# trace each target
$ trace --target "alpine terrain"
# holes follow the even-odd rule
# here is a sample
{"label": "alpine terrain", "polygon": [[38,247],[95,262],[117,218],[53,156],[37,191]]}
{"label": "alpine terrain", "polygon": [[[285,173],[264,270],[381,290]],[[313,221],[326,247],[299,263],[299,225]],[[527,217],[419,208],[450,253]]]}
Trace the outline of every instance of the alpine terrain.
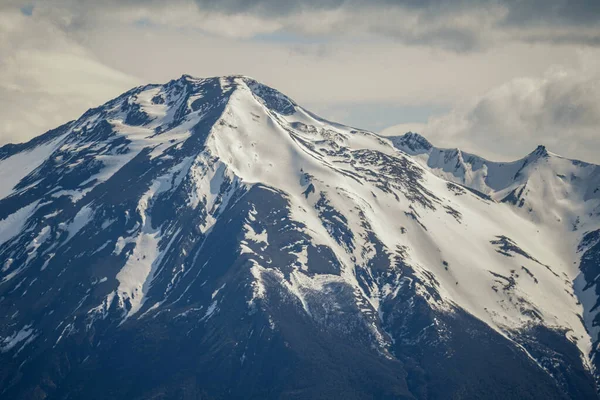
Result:
{"label": "alpine terrain", "polygon": [[598,399],[600,312],[600,166],[563,158],[540,147],[522,159],[511,163],[492,162],[456,149],[438,149],[416,133],[390,138],[323,120],[275,90],[244,76],[198,79],[187,75],[166,84],[141,86],[27,143],[0,147],[0,399],[333,399]]}

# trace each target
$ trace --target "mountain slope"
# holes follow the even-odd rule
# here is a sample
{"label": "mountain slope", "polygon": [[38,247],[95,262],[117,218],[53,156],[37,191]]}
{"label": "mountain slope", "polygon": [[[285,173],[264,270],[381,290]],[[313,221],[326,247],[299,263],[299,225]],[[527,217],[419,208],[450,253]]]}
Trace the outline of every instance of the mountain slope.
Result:
{"label": "mountain slope", "polygon": [[509,204],[518,215],[536,224],[539,230],[555,234],[548,242],[573,259],[573,264],[580,264],[574,283],[575,292],[584,307],[584,318],[597,352],[600,317],[595,311],[599,303],[600,288],[597,284],[598,275],[590,271],[597,271],[597,237],[600,232],[598,218],[600,214],[600,166],[579,161],[567,159],[547,151],[544,146],[540,146],[524,158],[513,162],[494,162],[475,155],[463,152],[459,149],[447,149],[435,147],[418,133],[409,132],[404,135],[390,138],[395,147],[406,153],[437,176],[483,194],[496,202]]}
{"label": "mountain slope", "polygon": [[[536,203],[537,218],[519,208],[519,202],[496,201],[498,193],[524,183],[516,178],[501,190],[485,179],[488,197],[466,189],[474,180],[457,185],[394,147],[397,142],[320,119],[282,94],[245,76],[197,79],[187,75],[166,84],[139,87],[28,144],[0,148],[0,172],[25,165],[18,174],[3,173],[4,190],[0,197],[0,397],[5,398],[419,398],[596,398],[594,363],[598,337],[593,328],[598,239],[593,235],[582,242],[582,231],[598,227],[598,195],[578,185],[579,191],[556,198],[556,204],[580,217],[576,232],[565,220],[548,222],[546,203]],[[527,201],[545,201],[545,196],[532,190],[517,194]],[[582,256],[589,263],[577,268]]]}

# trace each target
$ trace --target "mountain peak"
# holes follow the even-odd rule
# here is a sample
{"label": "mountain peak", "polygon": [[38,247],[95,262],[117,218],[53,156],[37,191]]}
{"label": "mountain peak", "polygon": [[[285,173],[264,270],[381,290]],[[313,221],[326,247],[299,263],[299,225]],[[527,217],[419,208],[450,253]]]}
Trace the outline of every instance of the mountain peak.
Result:
{"label": "mountain peak", "polygon": [[255,81],[255,79],[247,75],[239,74],[224,75],[220,76],[204,77],[199,77],[194,75],[188,74],[182,74],[180,78],[177,80],[198,81],[202,81],[208,79],[238,79],[251,80]]}
{"label": "mountain peak", "polygon": [[550,154],[547,149],[544,145],[538,145],[536,148],[529,156],[532,156],[540,158],[544,158],[549,156]]}
{"label": "mountain peak", "polygon": [[417,133],[409,131],[403,135],[399,136],[389,137],[392,142],[394,146],[410,154],[419,154],[426,153],[433,148],[433,145],[423,136]]}
{"label": "mountain peak", "polygon": [[198,81],[203,79],[201,78],[199,78],[189,74],[183,74],[179,79],[179,80],[186,81]]}

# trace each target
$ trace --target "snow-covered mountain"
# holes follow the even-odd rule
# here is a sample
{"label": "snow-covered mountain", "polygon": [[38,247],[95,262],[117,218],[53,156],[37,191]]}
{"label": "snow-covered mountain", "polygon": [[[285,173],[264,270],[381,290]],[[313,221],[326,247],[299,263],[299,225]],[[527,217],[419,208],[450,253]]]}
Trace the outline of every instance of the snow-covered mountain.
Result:
{"label": "snow-covered mountain", "polygon": [[600,267],[600,167],[564,159],[539,149],[516,163],[495,163],[455,150],[437,149],[416,133],[390,139],[323,120],[273,89],[242,76],[201,79],[185,76],[166,84],[139,87],[28,143],[0,147],[0,398],[398,398],[415,399],[478,398],[597,398],[598,302]]}

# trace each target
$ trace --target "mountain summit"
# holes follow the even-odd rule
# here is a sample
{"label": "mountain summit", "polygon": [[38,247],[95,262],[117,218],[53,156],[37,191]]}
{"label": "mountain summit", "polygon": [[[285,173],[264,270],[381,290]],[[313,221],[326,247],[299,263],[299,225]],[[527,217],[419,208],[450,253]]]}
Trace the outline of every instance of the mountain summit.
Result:
{"label": "mountain summit", "polygon": [[127,398],[195,399],[246,398],[442,399],[453,398],[597,399],[598,300],[600,268],[600,185],[598,167],[550,155],[501,164],[457,151],[438,149],[415,133],[398,140],[328,122],[307,111],[285,95],[250,78],[238,76],[199,79],[187,75],[164,84],[139,87],[28,143],[0,147],[0,399]]}

